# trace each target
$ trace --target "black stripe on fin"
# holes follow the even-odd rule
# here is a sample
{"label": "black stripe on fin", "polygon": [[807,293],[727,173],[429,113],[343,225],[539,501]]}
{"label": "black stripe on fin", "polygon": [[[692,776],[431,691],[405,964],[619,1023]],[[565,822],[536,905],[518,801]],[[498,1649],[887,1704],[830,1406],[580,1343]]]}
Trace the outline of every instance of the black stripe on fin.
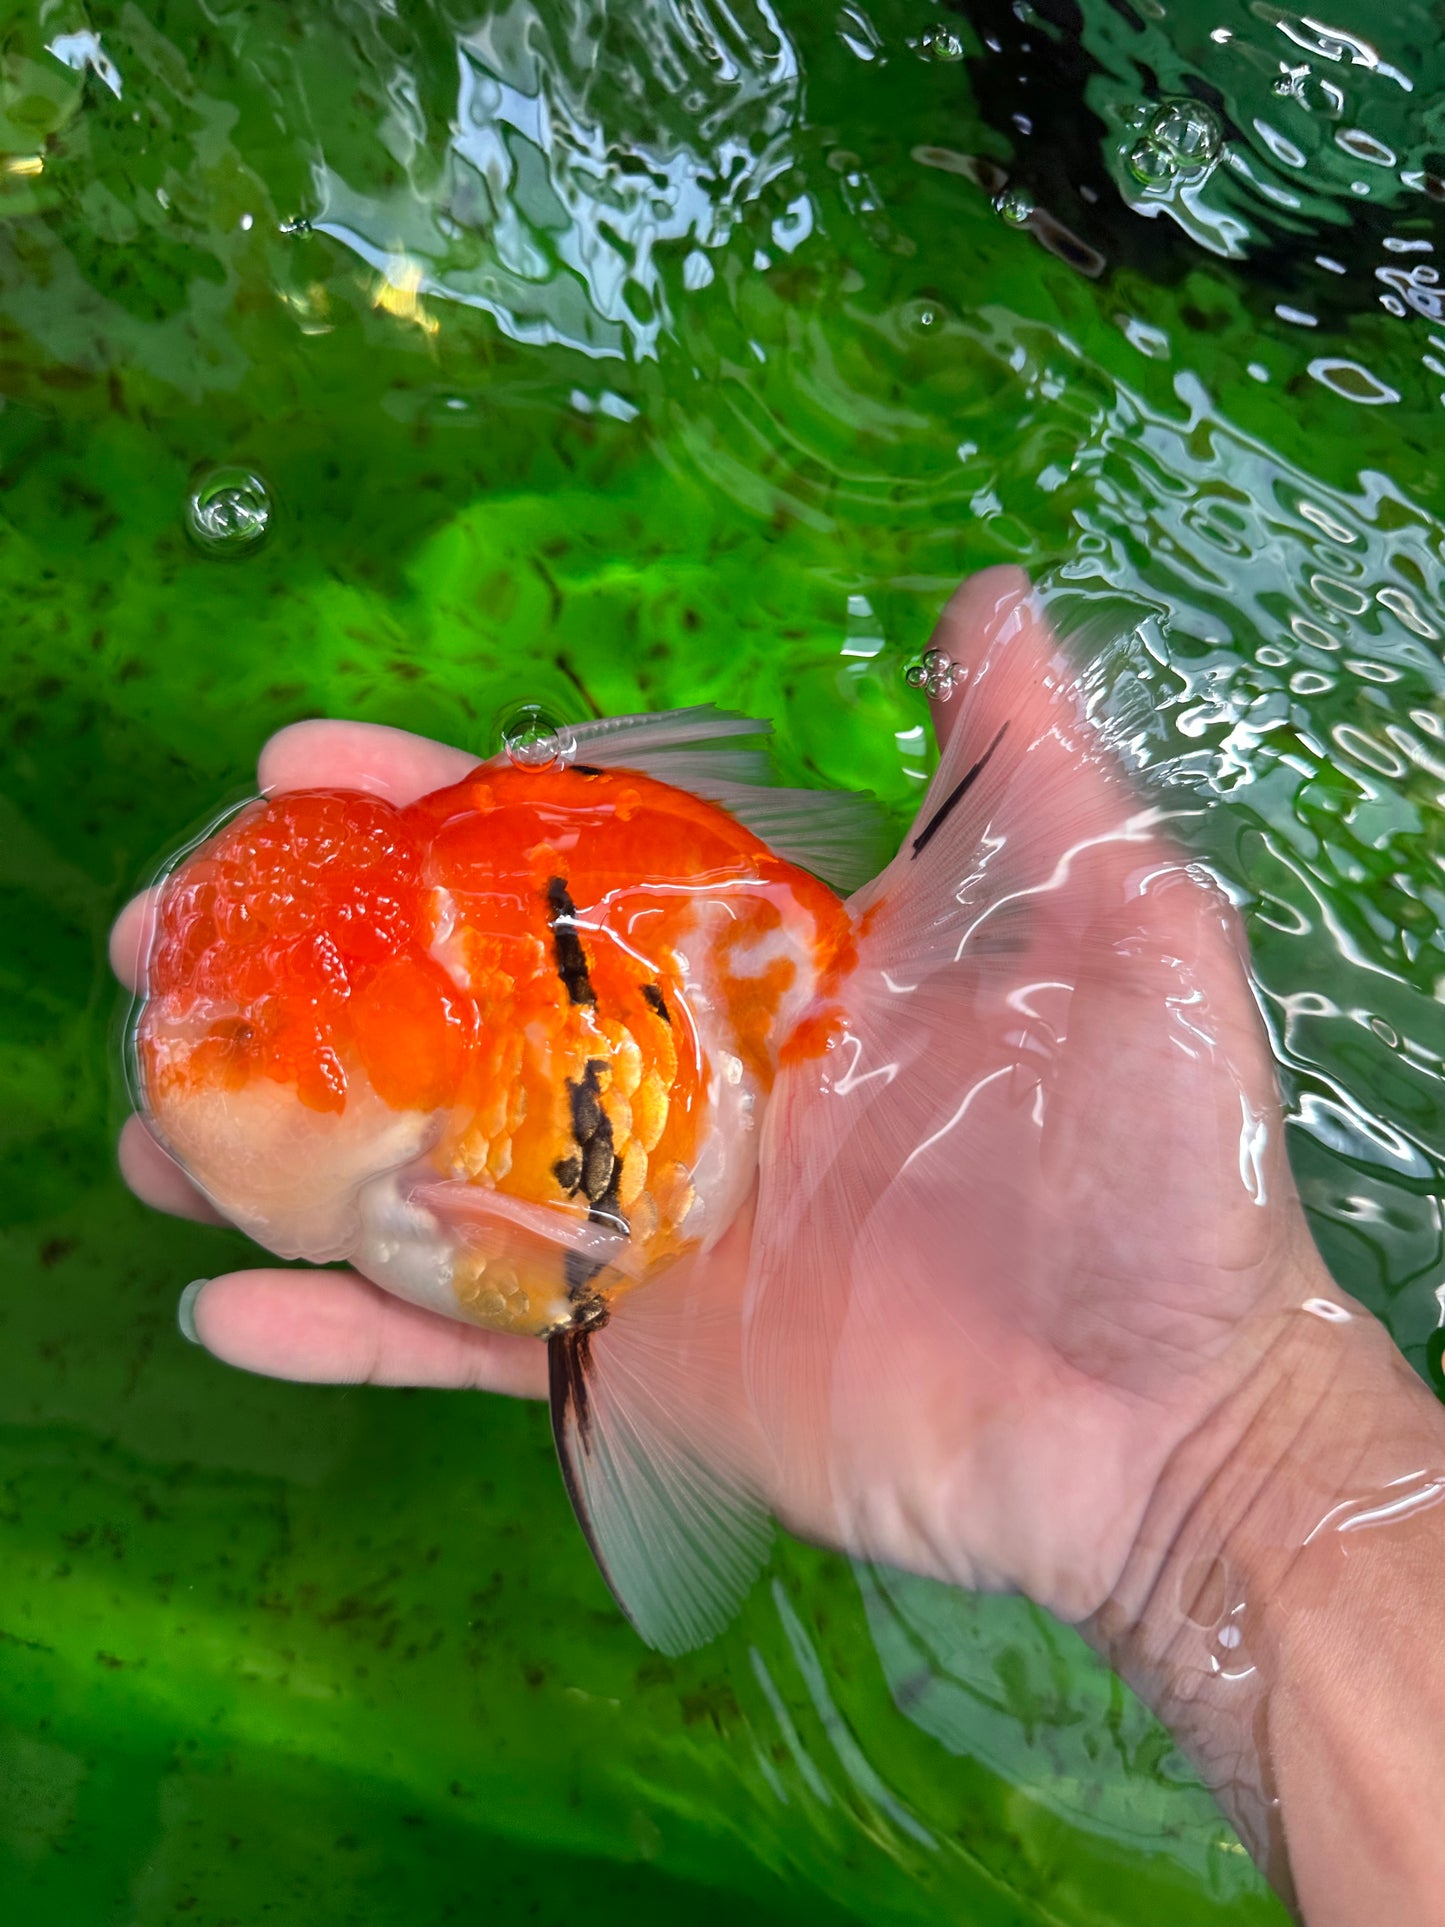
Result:
{"label": "black stripe on fin", "polygon": [[1009,727],[1006,721],[1001,726],[986,751],[968,770],[934,813],[927,824],[912,843],[912,854],[915,859],[928,844],[983,771]]}
{"label": "black stripe on fin", "polygon": [[571,1330],[548,1339],[549,1405],[555,1446],[567,1495],[593,1556],[609,1588],[616,1593],[592,1523],[583,1490],[580,1469],[574,1458],[574,1447],[585,1453],[590,1448],[592,1433],[589,1382],[592,1366],[590,1333]]}

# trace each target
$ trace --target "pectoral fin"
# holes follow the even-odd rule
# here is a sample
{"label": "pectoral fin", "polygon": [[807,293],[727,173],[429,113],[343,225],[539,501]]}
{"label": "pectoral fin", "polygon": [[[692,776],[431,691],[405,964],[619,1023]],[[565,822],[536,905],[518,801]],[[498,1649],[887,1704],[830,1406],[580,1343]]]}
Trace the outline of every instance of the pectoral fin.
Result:
{"label": "pectoral fin", "polygon": [[438,1180],[415,1187],[413,1199],[448,1222],[473,1250],[485,1256],[521,1264],[549,1259],[564,1264],[571,1261],[596,1271],[604,1267],[632,1282],[641,1277],[645,1265],[641,1254],[624,1232],[564,1203],[537,1204],[484,1186],[456,1180]]}

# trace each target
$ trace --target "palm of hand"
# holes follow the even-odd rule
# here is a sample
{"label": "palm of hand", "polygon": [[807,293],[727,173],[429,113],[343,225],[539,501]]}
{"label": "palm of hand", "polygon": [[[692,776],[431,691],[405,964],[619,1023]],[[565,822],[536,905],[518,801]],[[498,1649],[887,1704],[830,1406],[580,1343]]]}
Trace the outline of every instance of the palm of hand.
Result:
{"label": "palm of hand", "polygon": [[[1208,886],[1174,870],[1131,923],[1073,971],[1064,1030],[1043,1041],[1045,997],[1034,998],[1032,1027],[1020,1027],[1016,1011],[956,1010],[948,1075],[974,1097],[965,1121],[929,1153],[920,1186],[882,1180],[867,1138],[832,1173],[814,1207],[835,1219],[845,1280],[823,1322],[833,1333],[818,1371],[759,1372],[763,1420],[789,1469],[780,1510],[804,1534],[973,1587],[1014,1586],[1071,1619],[1086,1616],[1109,1594],[1167,1456],[1251,1367],[1281,1312],[1298,1213],[1282,1142],[1269,1056],[1222,903]],[[1020,982],[1071,982],[1044,942]]]}
{"label": "palm of hand", "polygon": [[[1278,1307],[1299,1218],[1282,1146],[1271,1064],[1225,904],[1156,837],[1078,844],[1077,823],[1098,805],[1098,773],[1042,732],[1037,800],[1021,824],[1034,873],[1067,870],[1064,890],[1020,894],[997,949],[930,978],[874,1051],[909,1063],[909,1128],[882,1109],[861,1128],[837,1122],[836,1097],[800,1082],[770,1124],[783,1181],[816,1138],[831,1143],[831,1159],[799,1189],[808,1206],[777,1229],[744,1308],[748,1392],[773,1449],[769,1496],[786,1522],[808,1535],[964,1583],[1015,1585],[1072,1618],[1094,1610],[1117,1574],[1162,1463],[1257,1355]],[[247,1272],[209,1283],[195,1317],[203,1343],[230,1362],[290,1377],[545,1390],[544,1348],[431,1317],[341,1273]],[[344,724],[302,724],[274,739],[262,757],[263,788],[342,785],[405,800],[458,778],[472,758],[400,733]],[[141,1197],[202,1217],[209,1210],[135,1119],[122,1142],[122,1168]],[[122,977],[141,973],[149,906],[141,899],[120,918],[112,947]],[[976,584],[951,606],[942,637],[961,656],[982,616]],[[1018,645],[1038,670],[1053,647],[1040,629]]]}
{"label": "palm of hand", "polygon": [[[970,669],[967,708],[939,714],[946,765],[954,727],[975,737],[952,766],[969,769],[1005,721],[1028,742],[1011,790],[990,800],[987,833],[997,873],[973,887],[983,911],[945,963],[886,1011],[844,1073],[845,1101],[815,1079],[788,1090],[764,1170],[807,1203],[762,1257],[750,1304],[750,1392],[781,1468],[780,1512],[802,1533],[969,1586],[1014,1586],[1071,1619],[1091,1614],[1111,1591],[1167,1457],[1249,1373],[1280,1325],[1304,1228],[1286,1157],[1273,1067],[1230,905],[1148,821],[1108,755],[1082,729],[1048,629],[1007,577],[974,579],[945,611],[938,640]],[[999,635],[1012,653],[991,681],[986,673]]]}

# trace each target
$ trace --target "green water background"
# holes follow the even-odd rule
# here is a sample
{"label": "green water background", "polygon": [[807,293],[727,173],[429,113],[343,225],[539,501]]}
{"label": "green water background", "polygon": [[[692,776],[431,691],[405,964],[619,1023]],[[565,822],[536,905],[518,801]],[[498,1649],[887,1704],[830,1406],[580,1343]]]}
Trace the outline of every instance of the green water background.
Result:
{"label": "green water background", "polygon": [[[785,777],[875,789],[904,821],[927,767],[923,707],[901,676],[958,576],[1001,559],[1035,571],[1135,755],[1174,800],[1218,799],[1197,837],[1243,900],[1291,1109],[1291,1154],[1329,1263],[1438,1382],[1442,1257],[1445,730],[1441,243],[1445,131],[1438,11],[1330,0],[1327,31],[1271,4],[968,6],[548,0],[477,7],[172,0],[88,7],[0,5],[0,728],[0,1142],[0,1910],[19,1927],[611,1918],[1010,1922],[1261,1922],[1282,1918],[1164,1736],[1068,1635],[1014,1600],[972,1602],[787,1545],[734,1632],[684,1663],[647,1655],[617,1618],[567,1514],[541,1410],[458,1395],[297,1388],[229,1375],[176,1336],[178,1287],[246,1259],[240,1238],[147,1214],[114,1177],[119,1003],[104,966],[109,919],[181,833],[248,788],[266,734],[307,714],[364,716],[490,751],[497,711],[526,697],[568,716],[712,699],[773,719]],[[187,490],[219,462],[253,468],[274,503],[266,544],[230,560],[186,537]],[[1158,117],[1181,98],[1209,137],[1203,166],[1160,163]]]}

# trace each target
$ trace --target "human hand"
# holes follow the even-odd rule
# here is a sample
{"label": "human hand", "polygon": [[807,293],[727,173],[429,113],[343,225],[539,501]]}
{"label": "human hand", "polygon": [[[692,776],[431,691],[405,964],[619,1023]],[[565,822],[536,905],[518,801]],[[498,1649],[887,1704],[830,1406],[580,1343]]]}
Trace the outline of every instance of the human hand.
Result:
{"label": "human hand", "polygon": [[[986,855],[963,888],[965,939],[907,995],[885,999],[848,1062],[788,1073],[770,1108],[763,1159],[765,1246],[753,1259],[748,1390],[782,1472],[774,1505],[803,1534],[970,1587],[1016,1587],[1071,1621],[1093,1615],[1113,1592],[1165,1469],[1186,1440],[1215,1427],[1220,1450],[1309,1304],[1328,1318],[1341,1302],[1310,1239],[1289,1169],[1274,1067],[1233,907],[1150,814],[1084,711],[1077,681],[1019,571],[993,570],[963,585],[942,616],[933,645],[966,671],[962,694],[933,708],[945,765],[970,770],[1007,726],[1012,768],[981,807]],[[768,1211],[768,1183],[796,1208]],[[891,874],[872,916],[889,916]]]}
{"label": "human hand", "polygon": [[[1006,800],[1005,912],[897,1018],[895,1043],[908,1077],[875,1114],[848,1106],[791,1073],[776,1103],[767,1168],[802,1172],[817,1143],[832,1143],[832,1166],[798,1185],[808,1209],[769,1233],[748,1303],[736,1302],[739,1401],[749,1398],[774,1448],[767,1497],[801,1533],[965,1583],[1016,1585],[1073,1619],[1096,1609],[1117,1575],[1164,1462],[1270,1346],[1310,1252],[1283,1153],[1272,1067],[1227,903],[1156,831],[1138,827],[1138,802],[1080,720],[1071,682],[1017,572],[990,572],[958,592],[934,640],[970,674],[963,697],[934,707],[941,743],[965,727],[986,744],[1004,722],[1027,750]],[[291,1378],[462,1386],[538,1395],[547,1388],[544,1347],[432,1316],[345,1272],[264,1269],[209,1281],[189,1307],[196,1337],[227,1362]],[[280,733],[261,755],[260,788],[355,787],[403,803],[461,777],[473,758],[400,732],[346,723],[305,723]],[[122,1136],[121,1164],[135,1191],[158,1207],[206,1217],[210,1209],[138,1119]],[[139,898],[118,920],[112,949],[121,978],[136,987],[147,951],[151,903]],[[1005,675],[978,673],[1006,645]]]}

